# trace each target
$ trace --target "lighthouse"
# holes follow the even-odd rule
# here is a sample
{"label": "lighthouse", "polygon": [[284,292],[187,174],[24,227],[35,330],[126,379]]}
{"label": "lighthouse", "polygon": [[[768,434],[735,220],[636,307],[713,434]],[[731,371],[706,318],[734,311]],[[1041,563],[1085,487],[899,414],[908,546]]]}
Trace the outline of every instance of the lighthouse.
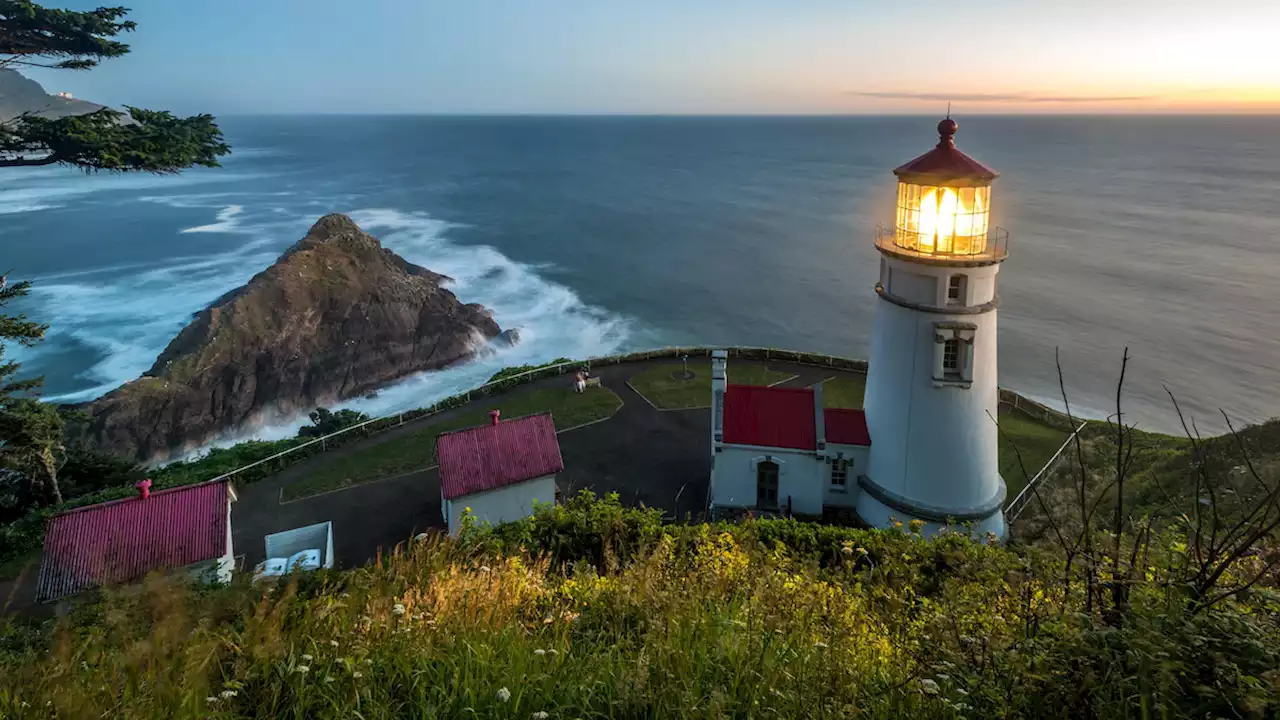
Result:
{"label": "lighthouse", "polygon": [[956,149],[957,123],[949,117],[938,124],[939,140],[935,148],[893,171],[898,180],[896,219],[891,227],[879,226],[874,240],[881,259],[865,404],[866,420],[871,442],[866,472],[860,478],[856,512],[863,521],[878,528],[920,519],[928,534],[947,526],[957,530],[967,525],[976,534],[1006,535],[1003,507],[1007,490],[998,468],[997,306],[997,274],[1007,255],[1007,232],[989,226],[992,185],[998,174]]}

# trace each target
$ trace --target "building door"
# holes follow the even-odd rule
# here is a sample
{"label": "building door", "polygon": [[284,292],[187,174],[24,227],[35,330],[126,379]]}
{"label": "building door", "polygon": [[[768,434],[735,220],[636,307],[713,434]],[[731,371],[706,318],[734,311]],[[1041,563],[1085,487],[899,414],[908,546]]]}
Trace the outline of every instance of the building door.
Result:
{"label": "building door", "polygon": [[757,464],[757,507],[763,509],[777,509],[778,505],[779,477],[779,465],[771,461],[763,461]]}

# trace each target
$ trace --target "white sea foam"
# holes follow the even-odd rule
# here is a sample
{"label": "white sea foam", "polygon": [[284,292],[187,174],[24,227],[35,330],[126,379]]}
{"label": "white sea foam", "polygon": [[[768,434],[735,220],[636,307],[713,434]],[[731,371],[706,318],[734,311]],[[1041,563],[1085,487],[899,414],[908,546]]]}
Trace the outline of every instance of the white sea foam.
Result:
{"label": "white sea foam", "polygon": [[[140,375],[195,313],[272,263],[280,251],[296,240],[315,217],[292,216],[285,222],[271,205],[257,207],[247,204],[222,206],[217,225],[236,224],[235,229],[255,239],[221,255],[170,259],[162,267],[124,272],[97,271],[48,276],[34,286],[33,299],[43,306],[41,315],[58,318],[47,343],[28,352],[43,352],[72,341],[91,346],[103,358],[81,375],[85,388],[50,399],[65,403],[92,399]],[[485,347],[475,360],[442,370],[411,376],[371,398],[357,398],[341,404],[377,416],[420,407],[481,384],[502,367],[543,362],[561,356],[579,358],[618,352],[627,346],[634,329],[629,320],[587,305],[570,289],[539,276],[536,267],[515,262],[492,247],[459,245],[448,240],[447,231],[455,226],[424,215],[387,209],[363,209],[348,213],[364,228],[408,260],[456,279],[451,288],[463,302],[484,304],[504,329],[518,329],[522,339],[515,347]],[[291,436],[305,421],[304,417],[228,437],[216,444],[221,445],[252,437],[270,439]],[[190,196],[176,202],[208,202],[209,198]],[[253,222],[258,217],[274,221]]]}
{"label": "white sea foam", "polygon": [[210,183],[236,182],[261,177],[257,174],[221,172],[217,173],[189,172],[179,176],[129,175],[89,175],[67,168],[49,168],[27,169],[10,170],[14,174],[5,178],[13,183],[0,192],[0,214],[10,214],[48,209],[60,206],[70,199],[98,192],[174,188]]}
{"label": "white sea foam", "polygon": [[187,228],[179,231],[184,234],[195,233],[233,233],[241,231],[240,218],[245,208],[241,205],[230,205],[217,212],[215,223]]}

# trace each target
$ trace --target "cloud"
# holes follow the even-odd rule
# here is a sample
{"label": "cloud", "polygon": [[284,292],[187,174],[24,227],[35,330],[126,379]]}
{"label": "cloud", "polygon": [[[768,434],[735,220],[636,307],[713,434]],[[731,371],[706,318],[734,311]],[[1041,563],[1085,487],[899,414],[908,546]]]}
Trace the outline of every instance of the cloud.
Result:
{"label": "cloud", "polygon": [[1101,103],[1157,100],[1157,96],[1126,95],[1120,96],[1087,96],[1041,95],[1029,93],[960,93],[952,94],[928,92],[904,92],[850,91],[849,95],[872,98],[942,102],[1016,102],[1039,103]]}

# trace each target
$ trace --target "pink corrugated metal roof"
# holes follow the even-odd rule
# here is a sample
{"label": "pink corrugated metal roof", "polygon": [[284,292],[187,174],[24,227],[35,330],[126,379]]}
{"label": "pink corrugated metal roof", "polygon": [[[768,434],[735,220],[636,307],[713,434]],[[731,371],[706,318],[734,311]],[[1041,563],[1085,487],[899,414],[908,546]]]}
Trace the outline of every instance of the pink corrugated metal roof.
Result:
{"label": "pink corrugated metal roof", "polygon": [[810,450],[816,450],[816,427],[814,409],[815,397],[812,388],[781,388],[728,384],[724,402],[724,443]]}
{"label": "pink corrugated metal roof", "polygon": [[564,467],[551,414],[546,413],[441,435],[436,443],[442,494],[447,499],[498,488],[562,471]]}
{"label": "pink corrugated metal roof", "polygon": [[56,515],[48,522],[38,586],[38,598],[42,603],[108,584],[135,580],[154,570],[180,567],[217,558],[226,553],[228,533],[228,502],[235,498],[228,481],[223,480],[151,492],[149,498],[134,497],[76,509]]}
{"label": "pink corrugated metal roof", "polygon": [[867,426],[865,412],[857,409],[843,409],[825,408],[824,413],[824,421],[826,440],[830,443],[864,446],[870,446],[871,440]]}

